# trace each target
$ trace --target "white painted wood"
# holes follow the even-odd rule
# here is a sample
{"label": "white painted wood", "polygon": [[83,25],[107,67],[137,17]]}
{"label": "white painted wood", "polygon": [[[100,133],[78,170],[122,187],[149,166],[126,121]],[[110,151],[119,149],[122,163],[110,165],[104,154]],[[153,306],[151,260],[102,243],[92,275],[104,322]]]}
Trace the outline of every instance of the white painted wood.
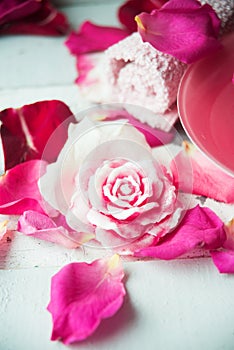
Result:
{"label": "white painted wood", "polygon": [[[233,312],[234,304],[233,293],[234,279],[229,277],[217,274],[209,259],[195,260],[188,261],[164,262],[143,262],[126,263],[125,268],[128,274],[127,285],[128,295],[122,310],[110,320],[104,321],[96,333],[85,342],[72,346],[72,349],[93,350],[127,350],[132,349],[159,350],[190,349],[233,350],[234,338]],[[43,349],[50,350],[66,349],[65,345],[50,342],[51,322],[50,314],[45,310],[49,301],[50,287],[50,278],[59,269],[51,268],[32,268],[24,270],[1,271],[0,300],[1,331],[0,344],[0,350],[39,350]]]}
{"label": "white painted wood", "polygon": [[[230,350],[234,348],[234,277],[219,274],[209,258],[201,259],[184,259],[171,262],[155,261],[124,262],[127,276],[127,285],[128,295],[123,308],[113,319],[105,321],[91,338],[71,348],[87,350],[127,350],[131,349],[160,350],[201,350]],[[76,250],[68,250],[53,244],[26,237],[20,234],[14,233],[8,235],[0,246],[0,350],[57,350],[67,348],[60,343],[52,343],[49,339],[52,325],[50,314],[45,310],[49,300],[50,278],[60,267],[72,261],[89,261],[106,255],[106,251],[87,248]],[[0,109],[14,107],[44,99],[60,99],[67,103],[75,114],[87,106],[87,102],[83,100],[73,82],[76,76],[75,61],[63,44],[64,38],[52,38],[24,36],[0,37]],[[98,23],[117,24],[115,12],[119,2],[112,2],[99,5],[90,4],[63,8],[76,28],[83,19],[91,18]],[[211,200],[205,200],[205,205],[210,207],[226,222],[234,216],[234,207]],[[194,202],[204,200],[193,198]]]}

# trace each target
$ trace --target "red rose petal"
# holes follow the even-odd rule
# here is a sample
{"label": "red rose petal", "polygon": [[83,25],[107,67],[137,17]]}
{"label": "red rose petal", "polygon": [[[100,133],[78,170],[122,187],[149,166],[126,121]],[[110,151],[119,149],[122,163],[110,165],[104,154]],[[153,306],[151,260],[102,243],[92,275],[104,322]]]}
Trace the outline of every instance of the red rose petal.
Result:
{"label": "red rose petal", "polygon": [[46,35],[57,36],[66,34],[70,28],[66,17],[64,14],[56,10],[47,0],[42,1],[32,0],[31,1],[27,1],[23,4],[19,5],[10,4],[10,5],[6,12],[2,11],[2,19],[0,15],[0,34],[25,34]]}
{"label": "red rose petal", "polygon": [[102,319],[108,318],[114,315],[122,305],[125,291],[122,281],[124,273],[120,264],[118,255],[114,255],[113,258],[96,260],[89,264],[85,263],[72,263],[64,267],[52,278],[51,289],[51,299],[48,308],[53,318],[53,330],[51,340],[61,340],[63,343],[68,344],[85,339],[95,331]]}
{"label": "red rose petal", "polygon": [[134,255],[138,257],[149,257],[167,260],[174,259],[184,254],[188,253],[196,248],[212,249],[216,249],[221,247],[226,237],[222,222],[217,215],[208,208],[204,208],[197,206],[196,207],[187,211],[181,222],[175,230],[165,236],[165,237],[158,245],[146,248],[136,251]]}
{"label": "red rose petal", "polygon": [[61,220],[61,217],[53,219],[46,215],[35,211],[30,210],[24,212],[22,216],[19,218],[17,230],[29,236],[48,241],[54,243],[65,246],[66,248],[71,249],[76,248],[85,243],[94,237],[94,235],[83,233],[73,233],[66,224],[65,219]]}
{"label": "red rose petal", "polygon": [[211,256],[215,265],[218,269],[220,273],[234,273],[234,251],[231,251],[228,250],[224,251],[215,251],[211,252]]}
{"label": "red rose petal", "polygon": [[128,32],[124,30],[119,28],[111,27],[96,25],[90,22],[91,21],[87,21],[82,24],[77,33],[76,32],[72,32],[66,41],[65,44],[68,48],[72,54],[77,56],[82,54],[99,51],[102,51],[106,49],[110,46],[125,38],[128,34]]}
{"label": "red rose petal", "polygon": [[180,1],[174,0],[170,0],[158,10],[154,10],[151,14],[143,13],[136,17],[138,25],[138,30],[141,35],[143,40],[148,42],[158,50],[171,55],[186,63],[192,63],[217,50],[221,45],[217,39],[220,26],[220,20],[210,5],[206,4],[202,6],[197,0],[186,0]]}
{"label": "red rose petal", "polygon": [[26,0],[22,1],[18,0],[2,0],[0,4],[0,26],[6,23],[20,19],[28,16],[34,13],[40,9],[42,5],[42,2],[37,0]]}
{"label": "red rose petal", "polygon": [[[59,132],[56,143],[52,149],[43,156],[45,160],[50,162],[55,160],[59,152],[63,146],[67,137],[67,125],[64,121],[66,120],[70,122],[75,120],[69,108],[63,102],[55,100],[38,102],[16,109],[10,108],[0,112],[0,121],[2,122],[1,131],[2,140],[6,162],[6,170],[26,160],[37,159],[41,158],[48,140],[52,133],[57,129]],[[56,128],[63,123],[62,128]]]}
{"label": "red rose petal", "polygon": [[35,210],[39,212],[44,213],[44,204],[37,183],[39,178],[45,173],[46,167],[46,162],[39,160],[33,160],[18,165],[11,169],[7,171],[4,175],[0,176],[0,214],[18,215],[23,213],[26,210]]}
{"label": "red rose petal", "polygon": [[[201,195],[221,201],[227,203],[234,203],[234,177],[230,176],[224,172],[217,166],[200,152],[191,144],[187,142],[183,142],[184,150],[179,153],[171,163],[171,170],[173,174],[175,184],[177,187],[180,180],[180,185],[181,190],[185,192],[191,189],[190,183],[191,177],[187,175],[185,169],[187,168],[184,166],[190,162],[193,170],[193,194]],[[180,179],[178,180],[178,173],[177,168],[184,169],[183,174],[180,170]]]}
{"label": "red rose petal", "polygon": [[119,8],[118,12],[118,16],[120,23],[122,23],[131,33],[137,31],[137,24],[134,17],[142,12],[146,12],[149,13],[153,10],[155,9],[159,9],[167,0],[128,0]]}

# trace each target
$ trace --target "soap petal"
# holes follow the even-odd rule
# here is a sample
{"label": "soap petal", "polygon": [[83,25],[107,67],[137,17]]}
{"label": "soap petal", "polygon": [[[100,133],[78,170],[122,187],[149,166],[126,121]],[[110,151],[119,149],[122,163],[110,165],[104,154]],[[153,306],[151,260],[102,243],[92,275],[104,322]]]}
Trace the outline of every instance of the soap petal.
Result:
{"label": "soap petal", "polygon": [[66,224],[65,217],[63,221],[61,217],[53,219],[46,215],[32,210],[29,210],[24,212],[22,216],[19,218],[17,230],[28,236],[34,237],[39,239],[44,240],[64,246],[67,248],[72,249],[76,248],[85,243],[94,237],[93,235],[86,233],[81,233],[73,232]]}

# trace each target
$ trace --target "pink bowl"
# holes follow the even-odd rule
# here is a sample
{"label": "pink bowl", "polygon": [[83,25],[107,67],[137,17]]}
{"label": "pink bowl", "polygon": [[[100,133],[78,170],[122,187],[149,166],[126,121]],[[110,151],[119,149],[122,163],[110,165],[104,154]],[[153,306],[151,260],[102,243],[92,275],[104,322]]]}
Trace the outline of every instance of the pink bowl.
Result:
{"label": "pink bowl", "polygon": [[223,48],[215,54],[209,56],[202,60],[195,63],[188,68],[181,82],[178,94],[178,106],[180,118],[185,130],[192,141],[197,147],[225,171],[234,176],[234,84],[232,81],[234,73],[234,32],[225,37],[222,42]]}

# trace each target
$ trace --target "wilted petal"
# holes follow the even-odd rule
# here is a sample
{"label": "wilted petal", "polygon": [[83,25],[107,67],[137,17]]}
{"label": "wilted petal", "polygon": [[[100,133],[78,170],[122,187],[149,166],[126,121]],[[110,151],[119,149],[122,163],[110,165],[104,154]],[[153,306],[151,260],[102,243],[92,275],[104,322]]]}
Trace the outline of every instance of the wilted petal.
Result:
{"label": "wilted petal", "polygon": [[234,273],[234,251],[228,250],[224,251],[215,251],[211,252],[211,256],[213,260],[214,263],[218,269],[220,273]]}
{"label": "wilted petal", "polygon": [[[171,170],[173,174],[174,178],[175,184],[180,186],[181,190],[185,191],[189,191],[191,187],[190,185],[191,177],[189,174],[186,174],[186,165],[189,161],[192,167],[193,173],[193,194],[201,195],[218,200],[219,201],[227,203],[234,203],[234,177],[230,176],[224,172],[222,170],[206,157],[191,144],[187,142],[183,142],[184,150],[179,153],[171,163]],[[180,172],[179,175],[177,169],[184,169],[184,172]],[[180,184],[177,184],[179,180]]]}
{"label": "wilted petal", "polygon": [[[2,122],[1,131],[2,140],[6,162],[6,170],[26,160],[39,159],[43,156],[44,160],[51,162],[51,161],[55,161],[59,152],[63,146],[67,138],[67,131],[68,123],[64,122],[66,120],[70,122],[75,120],[69,108],[62,101],[53,100],[49,101],[41,101],[15,109],[11,108],[3,110],[0,114],[0,121]],[[57,129],[56,141],[46,154],[43,154],[44,150],[49,138],[56,129]],[[61,123],[62,127],[58,128]]]}
{"label": "wilted petal", "polygon": [[121,23],[131,32],[133,32],[137,31],[137,24],[134,17],[142,12],[146,12],[149,13],[153,10],[155,9],[159,9],[167,0],[128,0],[119,8],[118,12],[118,16],[120,23]]}
{"label": "wilted petal", "polygon": [[0,213],[2,214],[17,215],[21,214],[26,210],[35,210],[43,213],[45,209],[44,208],[44,203],[39,190],[37,182],[40,177],[45,173],[46,167],[46,162],[39,160],[32,160],[18,165],[11,169],[7,171],[4,175],[0,176]]}
{"label": "wilted petal", "polygon": [[122,29],[113,27],[102,26],[93,24],[89,21],[85,21],[81,26],[77,32],[72,32],[68,38],[65,43],[68,48],[72,54],[78,56],[85,53],[95,52],[99,51],[103,51],[112,45],[125,38],[128,34],[128,32]]}
{"label": "wilted petal", "polygon": [[59,35],[63,35],[67,33],[69,29],[69,25],[66,16],[62,13],[58,11],[46,0],[42,1],[35,0],[17,1],[5,0],[0,6],[0,34],[25,34],[48,35],[56,36]]}
{"label": "wilted petal", "polygon": [[171,55],[186,63],[192,63],[217,50],[221,45],[217,39],[220,26],[220,20],[210,5],[206,4],[202,6],[197,0],[186,0],[178,2],[177,0],[170,0],[158,10],[151,11],[151,14],[143,13],[136,17],[136,20],[138,24],[138,30],[141,35],[143,40],[148,42],[158,50]]}
{"label": "wilted petal", "polygon": [[140,257],[149,257],[167,260],[174,259],[195,249],[195,248],[214,249],[221,247],[226,237],[222,222],[217,215],[208,208],[204,208],[197,206],[195,208],[188,210],[181,222],[175,230],[165,236],[158,245],[139,250],[140,251],[135,252],[135,256]]}
{"label": "wilted petal", "polygon": [[125,292],[124,286],[121,281],[124,275],[119,259],[118,254],[109,259],[104,259],[96,260],[91,263],[71,263],[63,268],[52,278],[51,289],[51,299],[48,308],[53,318],[53,330],[51,340],[62,340],[64,344],[68,344],[85,339],[95,331],[102,319],[110,317],[114,315],[122,305]]}
{"label": "wilted petal", "polygon": [[71,229],[69,230],[64,220],[64,225],[60,224],[57,218],[53,219],[46,215],[35,211],[30,210],[24,212],[23,215],[19,218],[17,230],[25,234],[25,235],[33,237],[51,242],[62,245],[70,249],[79,247],[79,246],[95,237],[91,234],[81,233],[73,233]]}

